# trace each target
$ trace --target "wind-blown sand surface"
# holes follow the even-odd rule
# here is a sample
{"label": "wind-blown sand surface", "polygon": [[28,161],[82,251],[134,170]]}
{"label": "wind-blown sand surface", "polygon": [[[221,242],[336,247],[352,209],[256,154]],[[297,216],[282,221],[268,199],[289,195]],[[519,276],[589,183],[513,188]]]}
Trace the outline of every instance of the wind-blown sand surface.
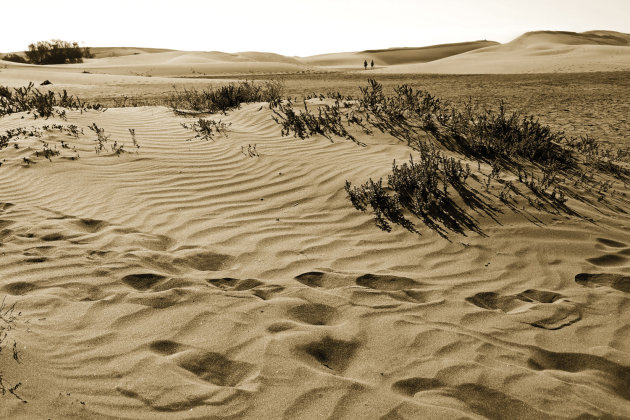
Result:
{"label": "wind-blown sand surface", "polygon": [[[582,217],[522,211],[475,215],[485,235],[451,236],[451,242],[422,227],[420,236],[398,228],[388,235],[375,227],[371,216],[352,211],[343,191],[344,179],[358,181],[385,174],[393,159],[405,159],[410,149],[388,135],[363,136],[368,147],[316,137],[305,140],[281,137],[266,105],[250,104],[219,119],[232,123],[226,136],[210,141],[196,139],[179,123],[191,121],[159,106],[68,113],[68,122],[16,114],[2,118],[2,129],[58,123],[75,124],[89,133],[76,139],[55,134],[20,142],[20,149],[5,149],[0,170],[2,263],[0,289],[22,314],[10,337],[18,344],[20,364],[9,364],[10,352],[0,352],[5,383],[22,382],[18,393],[27,405],[7,393],[0,410],[2,417],[245,418],[498,418],[573,418],[581,415],[630,417],[629,217],[619,204],[597,205],[573,200],[569,203]],[[95,155],[89,125],[95,122],[115,139],[130,145],[128,127],[136,130],[140,153]],[[51,162],[33,155],[44,141],[55,144],[64,139],[80,156],[66,148]],[[242,149],[255,144],[259,157],[249,157]],[[37,162],[26,167],[20,158],[29,157]]]}
{"label": "wind-blown sand surface", "polygon": [[[405,162],[412,150],[389,134],[353,132],[366,147],[341,139],[282,137],[267,103],[252,103],[225,114],[204,117],[228,124],[227,134],[203,141],[181,125],[195,120],[160,106],[67,112],[67,121],[18,113],[0,118],[0,135],[12,128],[74,124],[85,132],[76,138],[52,129],[0,151],[0,300],[4,297],[3,315],[15,303],[16,324],[0,342],[1,418],[383,418],[630,418],[630,245],[629,186],[617,180],[614,193],[599,201],[589,196],[572,196],[566,204],[575,213],[538,211],[523,200],[513,207],[470,209],[480,232],[450,233],[447,240],[418,222],[419,235],[396,226],[390,234],[377,229],[371,215],[353,210],[343,188],[346,179],[356,184],[389,174],[393,159]],[[96,97],[167,91],[176,86],[202,87],[226,80],[174,79],[197,59],[201,70],[214,59],[237,70],[256,62],[302,71],[311,66],[255,52],[225,58],[218,53],[153,52],[134,55],[96,59],[82,65],[36,67],[7,63],[0,71],[0,85],[18,86],[50,79],[53,88]],[[610,101],[615,110],[592,110],[591,118],[601,118],[601,133],[620,146],[627,140],[627,121],[617,116],[624,105],[618,98]],[[94,153],[96,135],[87,128],[95,123],[111,136],[105,152]],[[500,79],[460,78],[472,93]],[[524,79],[512,89],[535,93],[536,79]],[[562,114],[546,102],[544,110],[563,129]],[[582,103],[591,106],[588,96],[565,105],[573,117]],[[45,142],[61,152],[49,161],[41,155]],[[473,184],[480,194],[497,196],[503,185],[494,183],[486,194],[480,184]],[[129,151],[118,156],[108,151],[114,139]],[[487,163],[473,170],[481,178],[492,170]],[[579,118],[567,121],[566,126],[583,133]],[[629,48],[618,45],[579,45],[575,48]],[[609,33],[597,32],[591,38],[611,42]],[[134,129],[140,149],[133,149],[129,129]],[[607,89],[597,84],[597,99],[605,98]],[[155,77],[137,76],[151,68]],[[447,77],[430,83],[452,84]],[[550,86],[565,82],[551,77]]]}

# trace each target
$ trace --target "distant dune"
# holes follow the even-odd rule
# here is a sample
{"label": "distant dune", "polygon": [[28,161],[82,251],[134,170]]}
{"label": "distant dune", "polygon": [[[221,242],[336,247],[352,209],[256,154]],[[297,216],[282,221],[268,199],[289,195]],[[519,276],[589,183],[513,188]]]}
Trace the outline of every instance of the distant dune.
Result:
{"label": "distant dune", "polygon": [[549,31],[536,31],[527,33],[506,44],[492,46],[471,51],[427,63],[410,64],[391,66],[380,71],[388,73],[438,73],[461,74],[486,73],[542,73],[607,71],[630,70],[630,35],[611,31],[593,31],[581,33]]}
{"label": "distant dune", "polygon": [[90,49],[95,58],[99,58],[112,57],[153,53],[170,52],[176,50],[168,49],[148,48],[126,47],[94,47]]}
{"label": "distant dune", "polygon": [[148,53],[85,60],[85,63],[73,66],[84,68],[89,71],[113,74],[130,75],[173,76],[186,76],[205,75],[280,72],[296,72],[305,70],[309,67],[295,59],[274,53],[256,52],[227,53],[222,52],[174,51]]}
{"label": "distant dune", "polygon": [[300,58],[301,62],[314,66],[340,68],[360,68],[365,58],[369,61],[374,60],[377,66],[385,66],[402,64],[421,63],[429,62],[469,51],[499,44],[493,41],[475,41],[451,44],[447,44],[415,48],[397,48],[374,50],[368,50],[360,52],[350,52],[326,54]]}
{"label": "distant dune", "polygon": [[84,63],[76,64],[41,66],[35,66],[1,61],[3,66],[10,68],[25,67],[35,70],[49,71],[53,70],[76,72],[77,70],[116,75],[179,77],[193,76],[258,73],[293,73],[307,70],[312,67],[293,58],[273,53],[261,52],[242,52],[238,53],[187,51],[115,47],[117,48],[94,48],[95,58],[85,59]]}
{"label": "distant dune", "polygon": [[[630,71],[630,34],[611,31],[597,30],[580,33],[559,31],[541,31],[529,32],[504,45],[488,40],[419,47],[395,48],[324,54],[306,57],[292,57],[266,52],[248,52],[230,53],[215,51],[209,52],[127,47],[106,47],[91,48],[96,58],[86,59],[84,63],[44,67],[47,71],[54,70],[76,72],[77,70],[114,75],[164,77],[235,76],[266,73],[297,73],[311,71],[363,71],[363,61],[375,62],[375,73],[499,74],[613,71]],[[24,68],[21,64],[2,62],[4,68]],[[40,66],[28,66],[34,69]]]}

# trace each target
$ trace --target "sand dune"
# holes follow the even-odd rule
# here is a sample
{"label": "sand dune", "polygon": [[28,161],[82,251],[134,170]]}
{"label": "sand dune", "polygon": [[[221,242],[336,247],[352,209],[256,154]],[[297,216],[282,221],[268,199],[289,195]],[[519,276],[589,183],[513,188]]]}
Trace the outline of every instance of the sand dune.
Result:
{"label": "sand dune", "polygon": [[101,58],[122,56],[133,55],[145,54],[150,53],[159,53],[175,51],[170,49],[150,48],[122,47],[93,47],[89,50],[94,56],[94,58]]}
{"label": "sand dune", "polygon": [[221,52],[199,52],[171,51],[156,53],[120,56],[85,60],[86,63],[68,66],[85,68],[89,71],[113,74],[133,74],[149,76],[176,76],[230,74],[296,72],[307,70],[309,67],[294,59],[273,53],[249,52],[232,54]]}
{"label": "sand dune", "polygon": [[[265,73],[296,73],[310,70],[312,67],[293,58],[272,53],[256,52],[229,53],[219,52],[197,52],[158,50],[154,52],[146,52],[138,49],[102,48],[96,58],[85,59],[83,63],[75,64],[36,66],[0,61],[2,67],[14,69],[26,69],[39,68],[48,71],[81,71],[126,76],[130,75],[150,77],[178,77],[210,75]],[[121,49],[125,54],[117,54]]]}
{"label": "sand dune", "polygon": [[422,63],[431,61],[473,50],[497,44],[496,42],[488,41],[476,41],[451,44],[447,44],[415,48],[396,48],[355,52],[325,54],[301,58],[300,61],[307,64],[320,67],[345,68],[361,68],[364,60],[374,60],[377,67],[399,64]]}
{"label": "sand dune", "polygon": [[[410,149],[384,133],[360,137],[368,146],[318,136],[304,140],[282,137],[265,104],[248,104],[226,116],[211,117],[231,124],[227,134],[210,141],[195,139],[180,123],[192,121],[161,107],[127,108],[68,113],[67,121],[16,114],[0,119],[2,130],[25,126],[75,124],[87,133],[76,138],[54,131],[20,140],[19,148],[2,149],[0,221],[0,291],[22,314],[10,337],[18,344],[20,364],[11,363],[11,351],[0,352],[5,384],[23,383],[17,394],[29,403],[4,395],[0,411],[2,418],[50,417],[129,418],[524,418],[630,417],[630,320],[628,215],[574,200],[570,203],[583,218],[520,211],[494,215],[474,214],[490,239],[474,234],[447,241],[425,228],[417,235],[398,228],[388,235],[375,228],[371,216],[350,210],[342,182],[387,174],[393,158],[406,159]],[[118,155],[94,152],[94,135],[86,128],[93,122],[131,150],[130,128],[135,129],[140,151]],[[50,162],[34,153],[47,141],[62,152]],[[258,157],[242,152],[255,144]],[[36,162],[25,166],[24,156]]]}
{"label": "sand dune", "polygon": [[388,73],[445,73],[449,74],[522,73],[586,72],[597,71],[630,71],[630,35],[607,31],[596,31],[581,33],[540,31],[527,33],[509,43],[479,49],[423,64],[411,64],[392,66],[378,71]]}
{"label": "sand dune", "polygon": [[[611,31],[591,31],[582,33],[549,31],[528,32],[505,45],[490,41],[465,42],[416,48],[397,48],[326,54],[307,57],[289,57],[274,53],[254,52],[227,53],[223,52],[178,51],[159,49],[133,48],[94,48],[96,58],[86,59],[84,63],[58,66],[45,66],[49,69],[74,71],[78,70],[115,75],[130,75],[152,77],[192,77],[241,75],[261,73],[299,73],[313,71],[350,70],[355,71],[362,70],[363,60],[375,61],[375,73],[396,73],[481,74],[582,72],[605,71],[630,71],[630,35]],[[23,69],[29,66],[14,63],[2,62],[2,67]]]}

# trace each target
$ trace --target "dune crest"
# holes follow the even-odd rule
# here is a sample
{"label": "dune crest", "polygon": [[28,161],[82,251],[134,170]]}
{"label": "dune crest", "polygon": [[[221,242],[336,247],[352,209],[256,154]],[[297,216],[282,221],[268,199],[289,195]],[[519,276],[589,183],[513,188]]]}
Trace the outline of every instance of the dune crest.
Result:
{"label": "dune crest", "polygon": [[392,66],[378,71],[386,73],[435,73],[458,74],[479,74],[538,73],[616,71],[630,71],[630,35],[609,31],[594,31],[581,33],[545,31],[528,32],[508,43],[479,49],[423,64],[415,64]]}

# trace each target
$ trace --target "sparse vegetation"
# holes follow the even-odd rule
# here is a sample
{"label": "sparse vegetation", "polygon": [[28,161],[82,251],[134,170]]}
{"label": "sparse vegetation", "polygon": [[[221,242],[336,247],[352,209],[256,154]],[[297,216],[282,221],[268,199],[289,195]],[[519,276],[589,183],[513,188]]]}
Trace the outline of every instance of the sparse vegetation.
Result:
{"label": "sparse vegetation", "polygon": [[[296,113],[293,108],[293,103],[289,100],[285,103],[278,103],[274,105],[273,110],[274,114],[273,119],[282,126],[282,135],[285,136],[293,135],[302,139],[318,134],[322,135],[332,141],[332,135],[346,138],[355,142],[356,138],[348,132],[343,123],[339,99],[331,106],[327,105],[317,106],[317,115],[311,112],[306,101],[303,102],[304,109]],[[346,115],[346,123],[350,125],[353,121]]]}
{"label": "sparse vegetation", "polygon": [[[291,99],[275,104],[273,118],[281,127],[281,134],[302,138],[320,134],[330,139],[334,136],[355,140],[349,129],[353,124],[366,133],[378,130],[405,142],[420,154],[401,165],[394,163],[385,188],[382,180],[370,180],[356,188],[346,181],[346,192],[354,207],[362,211],[372,210],[378,227],[390,232],[392,223],[401,225],[410,230],[416,230],[405,214],[412,214],[445,237],[448,231],[464,233],[466,229],[480,232],[477,224],[457,202],[482,211],[492,216],[498,211],[493,200],[513,208],[518,197],[523,196],[531,206],[541,210],[574,214],[566,205],[571,195],[566,181],[586,170],[625,179],[630,172],[620,161],[629,157],[630,151],[621,149],[603,149],[599,143],[589,138],[567,139],[563,132],[553,130],[533,117],[509,111],[501,101],[497,108],[478,110],[470,101],[458,107],[443,101],[427,92],[404,85],[394,88],[392,95],[386,95],[381,84],[370,79],[368,85],[360,89],[360,96],[356,99],[338,94],[328,95],[328,100],[334,100],[334,105],[318,104],[319,114],[311,112],[305,100],[304,109],[296,112]],[[587,181],[583,175],[581,183],[588,183],[587,192],[595,194],[600,202],[613,185],[606,181]],[[481,191],[468,186],[465,181],[473,175],[469,163],[463,163],[461,159],[447,156],[440,148],[477,163],[478,174],[472,177],[483,186]],[[515,176],[530,191],[529,195],[519,190],[512,180]],[[490,172],[482,173],[481,165],[490,166]],[[492,187],[498,183],[501,189],[496,193]],[[313,94],[309,98],[327,99]],[[450,188],[458,194],[452,197]]]}
{"label": "sparse vegetation", "polygon": [[189,129],[196,132],[196,135],[187,140],[199,139],[204,140],[213,140],[215,134],[223,135],[223,136],[227,137],[227,129],[232,123],[225,124],[221,120],[217,121],[200,118],[195,122],[191,123],[181,123],[182,127]]}
{"label": "sparse vegetation", "polygon": [[59,40],[52,40],[50,41],[40,41],[29,45],[28,49],[25,53],[29,63],[38,65],[76,63],[82,63],[84,58],[92,58],[89,48],[83,48],[79,47],[78,43]]}
{"label": "sparse vegetation", "polygon": [[[16,326],[17,320],[20,314],[15,312],[15,304],[11,305],[6,304],[6,298],[5,296],[0,304],[0,353],[5,349],[9,349],[12,353],[12,359],[17,363],[21,363],[20,353],[18,350],[17,342],[10,337],[10,333]],[[10,394],[22,402],[27,403],[17,392],[22,384],[18,382],[12,385],[8,383],[0,366],[0,393],[4,396]]]}
{"label": "sparse vegetation", "polygon": [[96,123],[91,123],[93,124],[87,127],[96,134],[96,143],[95,150],[97,154],[104,150],[105,150],[105,146],[111,136],[106,135],[104,129],[97,126]]}
{"label": "sparse vegetation", "polygon": [[13,53],[9,53],[11,54],[7,54],[2,57],[2,60],[7,61],[19,63],[27,63],[27,62],[26,58],[20,55]]}
{"label": "sparse vegetation", "polygon": [[56,115],[63,119],[67,118],[66,117],[65,109],[79,110],[82,112],[89,109],[96,110],[105,110],[100,104],[91,105],[82,103],[80,99],[68,94],[66,90],[61,93],[56,94],[51,91],[43,92],[35,88],[32,82],[27,87],[9,88],[4,86],[0,86],[0,117],[11,114],[21,112],[32,112],[35,118],[41,117],[46,118]]}
{"label": "sparse vegetation", "polygon": [[177,91],[169,95],[166,102],[174,111],[186,113],[192,112],[201,113],[225,113],[230,110],[240,107],[241,103],[262,102],[272,102],[281,98],[283,90],[283,86],[281,82],[275,81],[267,81],[259,83],[248,81],[233,83],[206,90],[188,89],[181,91]]}

